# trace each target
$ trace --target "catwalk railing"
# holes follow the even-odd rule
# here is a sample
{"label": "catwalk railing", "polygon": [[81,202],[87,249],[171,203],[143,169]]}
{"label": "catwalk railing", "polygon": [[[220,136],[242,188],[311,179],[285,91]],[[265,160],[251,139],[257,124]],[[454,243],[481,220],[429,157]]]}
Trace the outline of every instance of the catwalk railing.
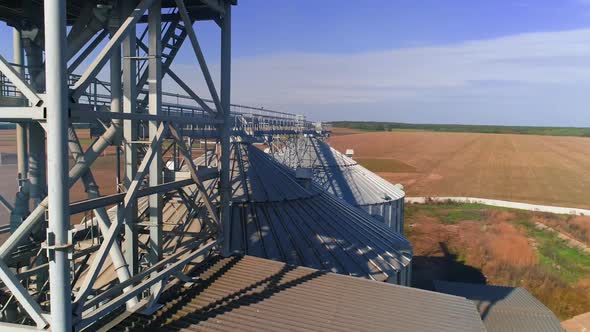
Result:
{"label": "catwalk railing", "polygon": [[[327,134],[331,129],[329,125],[309,121],[302,115],[266,109],[262,107],[256,107],[238,104],[231,104],[230,108],[233,136],[248,136],[257,137],[277,135],[300,134]],[[182,135],[198,138],[210,138],[217,137],[218,131],[214,123],[207,123],[207,120],[215,120],[191,97],[184,94],[168,92],[162,92],[163,103],[160,114],[165,116],[189,119],[203,119],[202,123],[191,123],[178,128]],[[111,100],[110,90],[111,86],[109,82],[94,79],[81,96],[77,108],[85,106],[83,116],[73,118],[80,123],[91,123],[86,116],[94,114],[87,111],[93,111],[96,116],[100,112],[106,112],[110,110]],[[14,106],[20,102],[21,96],[17,88],[0,72],[0,121],[10,122],[12,118],[3,117],[2,106]],[[138,98],[137,108],[139,113],[147,113],[147,103]],[[80,79],[79,75],[71,74],[69,81],[70,88]],[[213,109],[215,105],[213,101],[208,99],[202,100]],[[140,94],[149,94],[148,90],[144,89],[139,91]],[[99,118],[108,116],[103,113]],[[39,120],[32,116],[30,120]],[[27,74],[25,81],[30,80]]]}

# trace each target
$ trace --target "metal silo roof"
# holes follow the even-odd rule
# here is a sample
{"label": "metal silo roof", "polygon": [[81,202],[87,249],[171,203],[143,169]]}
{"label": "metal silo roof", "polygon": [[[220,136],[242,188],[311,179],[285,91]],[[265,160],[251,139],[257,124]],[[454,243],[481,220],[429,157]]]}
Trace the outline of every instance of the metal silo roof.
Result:
{"label": "metal silo roof", "polygon": [[281,263],[249,256],[239,257],[217,258],[191,275],[198,277],[198,282],[188,287],[172,289],[162,295],[163,308],[151,315],[131,314],[118,325],[110,327],[115,331],[170,330],[215,331],[405,331],[439,332],[486,331],[473,303],[464,298],[407,287],[348,277],[307,268],[291,266]]}
{"label": "metal silo roof", "polygon": [[302,167],[313,169],[313,180],[324,189],[352,204],[357,206],[380,204],[393,200],[403,199],[405,194],[399,185],[394,185],[362,166],[352,159],[334,149],[320,139],[313,137],[302,137],[296,140],[288,141],[284,147],[273,153],[274,157],[282,163],[292,168]]}
{"label": "metal silo roof", "polygon": [[[399,273],[403,273],[411,262],[412,250],[409,241],[373,218],[365,212],[348,204],[313,184],[306,188],[298,183],[293,170],[281,164],[259,149],[249,144],[234,144],[232,163],[233,168],[231,180],[233,187],[233,195],[231,211],[232,227],[231,247],[233,251],[284,262],[344,274],[369,278],[377,280],[391,280]],[[213,188],[217,185],[212,181],[207,186]]]}
{"label": "metal silo roof", "polygon": [[453,295],[464,297],[474,302],[488,331],[492,332],[499,331],[545,332],[554,331],[563,331],[559,319],[544,305],[527,291],[523,288],[519,288],[442,281],[435,281],[435,289],[440,292]]}

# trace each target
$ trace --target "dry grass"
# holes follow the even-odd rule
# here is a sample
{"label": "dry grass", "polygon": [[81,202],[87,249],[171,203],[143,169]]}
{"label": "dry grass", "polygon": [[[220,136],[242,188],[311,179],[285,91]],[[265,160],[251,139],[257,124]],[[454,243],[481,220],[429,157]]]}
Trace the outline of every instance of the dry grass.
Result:
{"label": "dry grass", "polygon": [[[491,284],[524,287],[551,309],[561,318],[565,319],[590,310],[590,260],[589,256],[569,247],[552,233],[538,230],[533,226],[533,221],[541,216],[537,213],[488,207],[475,204],[429,204],[425,205],[408,205],[406,209],[406,233],[413,245],[416,258],[414,271],[418,280],[437,279],[474,282],[473,271],[479,271],[482,281]],[[441,265],[449,269],[455,269],[460,271],[440,271],[441,264],[424,266],[422,257],[433,259],[446,257],[453,264]],[[557,225],[565,223],[567,216],[542,214],[548,220],[552,220]]]}
{"label": "dry grass", "polygon": [[[329,141],[336,149],[343,151],[348,148],[354,148],[355,158],[361,161],[369,161],[368,168],[375,166],[375,170],[386,179],[403,184],[409,196],[469,196],[501,199],[552,205],[590,208],[590,158],[590,138],[522,135],[418,132],[371,132],[332,137]],[[390,169],[382,168],[383,161],[374,166],[374,160],[392,159],[394,164]],[[408,164],[412,169],[399,169],[394,166],[398,163]]]}
{"label": "dry grass", "polygon": [[534,216],[533,221],[540,222],[576,239],[581,242],[590,245],[590,216],[557,215],[545,213],[538,213]]}

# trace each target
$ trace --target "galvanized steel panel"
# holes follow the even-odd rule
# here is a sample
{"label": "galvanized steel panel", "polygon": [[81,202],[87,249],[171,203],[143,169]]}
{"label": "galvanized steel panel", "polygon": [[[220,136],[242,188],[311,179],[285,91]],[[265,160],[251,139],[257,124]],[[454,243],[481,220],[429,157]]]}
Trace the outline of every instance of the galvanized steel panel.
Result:
{"label": "galvanized steel panel", "polygon": [[242,258],[233,257],[211,261],[209,266],[194,274],[199,277],[200,282],[181,291],[163,295],[164,307],[152,316],[134,314],[122,322],[115,330],[175,330],[182,329],[204,331],[390,331],[454,332],[486,331],[473,304],[464,298],[406,287],[348,277],[307,268],[295,267],[263,259],[246,256]]}

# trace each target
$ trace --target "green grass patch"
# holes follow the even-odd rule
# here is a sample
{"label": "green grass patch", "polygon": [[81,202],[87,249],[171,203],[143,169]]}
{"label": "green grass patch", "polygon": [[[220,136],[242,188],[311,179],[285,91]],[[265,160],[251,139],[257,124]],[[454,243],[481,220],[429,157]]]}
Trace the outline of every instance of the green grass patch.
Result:
{"label": "green grass patch", "polygon": [[407,218],[411,218],[417,214],[422,213],[428,216],[439,219],[444,224],[455,224],[461,221],[470,220],[483,220],[486,216],[486,212],[487,206],[479,204],[457,203],[435,203],[431,204],[410,204],[406,205],[405,213]]}
{"label": "green grass patch", "polygon": [[454,224],[461,221],[470,220],[481,220],[485,217],[483,211],[473,210],[451,210],[441,215],[441,221],[445,224]]}
{"label": "green grass patch", "polygon": [[526,229],[529,236],[534,239],[537,244],[537,249],[540,265],[549,273],[557,276],[564,282],[570,284],[574,283],[581,278],[590,274],[590,255],[576,248],[569,246],[565,240],[560,239],[556,233],[549,231],[536,228],[532,222],[525,220],[519,220],[517,223]]}

